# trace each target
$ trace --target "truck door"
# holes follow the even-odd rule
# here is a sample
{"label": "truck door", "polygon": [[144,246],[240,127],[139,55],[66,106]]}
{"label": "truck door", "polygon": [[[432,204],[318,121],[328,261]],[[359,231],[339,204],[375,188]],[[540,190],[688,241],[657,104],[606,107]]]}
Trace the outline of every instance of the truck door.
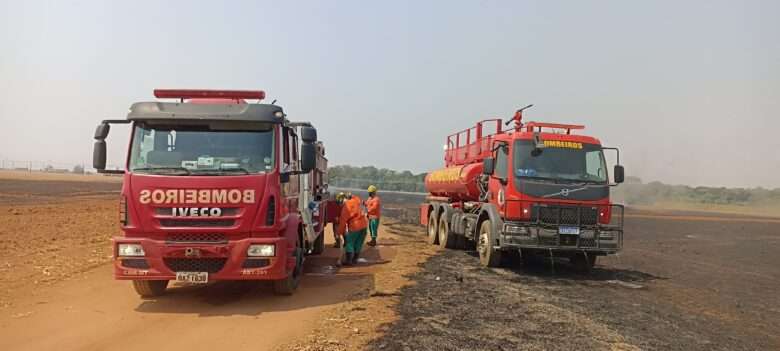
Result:
{"label": "truck door", "polygon": [[282,185],[282,193],[287,211],[292,212],[297,211],[298,205],[298,198],[300,187],[299,175],[295,174],[298,169],[298,161],[297,138],[291,128],[286,127],[282,129],[282,146],[283,150],[282,155],[282,168],[281,172],[286,173],[288,181]]}
{"label": "truck door", "polygon": [[494,172],[488,183],[488,189],[490,194],[489,201],[497,206],[502,217],[505,215],[505,199],[506,185],[508,184],[509,170],[508,163],[509,145],[505,142],[495,141],[492,149],[496,150],[494,155],[495,161],[495,165]]}

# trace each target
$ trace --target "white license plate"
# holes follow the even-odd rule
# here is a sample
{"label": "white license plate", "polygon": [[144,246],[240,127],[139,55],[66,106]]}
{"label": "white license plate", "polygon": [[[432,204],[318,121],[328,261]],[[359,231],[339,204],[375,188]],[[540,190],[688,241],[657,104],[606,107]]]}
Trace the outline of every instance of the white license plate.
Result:
{"label": "white license plate", "polygon": [[176,281],[179,282],[194,284],[204,284],[208,283],[208,272],[176,272]]}
{"label": "white license plate", "polygon": [[571,227],[561,226],[558,231],[560,233],[558,234],[578,235],[580,234],[580,228],[578,227]]}

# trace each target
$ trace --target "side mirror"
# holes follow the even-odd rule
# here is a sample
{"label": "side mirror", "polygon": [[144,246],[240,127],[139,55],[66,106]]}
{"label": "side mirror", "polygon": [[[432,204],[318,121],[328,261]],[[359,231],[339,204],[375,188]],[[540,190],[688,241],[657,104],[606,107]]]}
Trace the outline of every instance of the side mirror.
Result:
{"label": "side mirror", "polygon": [[624,169],[622,165],[615,165],[614,168],[613,174],[615,183],[623,183],[624,181]]}
{"label": "side mirror", "polygon": [[96,128],[94,136],[94,139],[99,140],[107,139],[106,138],[110,130],[110,125],[107,123],[100,123]]}
{"label": "side mirror", "polygon": [[313,143],[317,141],[317,131],[315,128],[311,127],[302,127],[301,130],[301,140],[305,143]]}
{"label": "side mirror", "polygon": [[485,175],[491,175],[494,173],[495,165],[495,159],[493,158],[485,158],[483,161],[483,168],[482,173]]}
{"label": "side mirror", "polygon": [[106,153],[107,148],[105,140],[101,139],[95,141],[93,149],[93,167],[99,172],[105,170],[106,166]]}
{"label": "side mirror", "polygon": [[301,173],[308,173],[316,167],[316,151],[315,144],[308,142],[306,142],[301,145]]}

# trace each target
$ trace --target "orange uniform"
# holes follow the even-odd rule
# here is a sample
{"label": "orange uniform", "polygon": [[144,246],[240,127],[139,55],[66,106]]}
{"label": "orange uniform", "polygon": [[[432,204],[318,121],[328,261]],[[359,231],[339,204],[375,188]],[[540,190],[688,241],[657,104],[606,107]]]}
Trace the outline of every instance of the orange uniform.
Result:
{"label": "orange uniform", "polygon": [[369,219],[379,219],[381,210],[381,204],[379,196],[375,195],[376,196],[370,197],[366,200],[366,205]]}
{"label": "orange uniform", "polygon": [[352,198],[344,201],[338,222],[337,233],[340,235],[345,235],[347,231],[352,232],[358,231],[367,228],[368,222],[361,208],[361,199],[357,196],[353,195]]}

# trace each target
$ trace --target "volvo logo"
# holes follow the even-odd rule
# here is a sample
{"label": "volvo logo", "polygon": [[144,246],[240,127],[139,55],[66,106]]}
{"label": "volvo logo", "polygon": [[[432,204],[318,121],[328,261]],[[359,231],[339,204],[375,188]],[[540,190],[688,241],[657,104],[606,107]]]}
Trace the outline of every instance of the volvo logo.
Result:
{"label": "volvo logo", "polygon": [[564,197],[568,197],[571,193],[580,191],[585,190],[589,187],[581,187],[583,188],[578,188],[572,189],[564,188],[562,189],[558,192],[550,194],[544,195],[543,198],[548,198],[558,196]]}

